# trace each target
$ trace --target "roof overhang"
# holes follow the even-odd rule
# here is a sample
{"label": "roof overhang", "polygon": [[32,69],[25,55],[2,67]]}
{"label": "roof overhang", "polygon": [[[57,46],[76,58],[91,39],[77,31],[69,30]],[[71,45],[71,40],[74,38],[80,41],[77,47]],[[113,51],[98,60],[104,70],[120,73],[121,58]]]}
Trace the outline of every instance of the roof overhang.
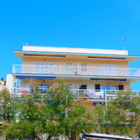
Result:
{"label": "roof overhang", "polygon": [[94,76],[86,75],[88,76],[82,75],[68,75],[62,74],[64,75],[52,74],[29,74],[25,73],[17,74],[19,73],[15,74],[17,73],[13,74],[15,73],[11,74],[13,75],[15,79],[49,79],[47,80],[51,79],[49,80],[57,79],[57,76],[60,80],[61,78],[64,79],[71,79],[69,78],[75,79],[73,78],[78,79],[76,78],[91,80],[95,80],[99,81],[97,80],[108,81],[114,81],[127,82],[125,81],[131,82],[135,82],[139,80],[140,80],[140,77],[123,77],[115,76],[117,77],[113,76],[115,77],[111,76],[113,77],[109,76]]}
{"label": "roof overhang", "polygon": [[17,79],[34,79],[45,80],[43,79],[52,80],[56,78],[57,77],[49,77],[51,76],[47,77],[35,76],[16,76]]}
{"label": "roof overhang", "polygon": [[17,58],[25,58],[29,57],[27,58],[31,57],[30,58],[34,57],[51,58],[72,58],[76,59],[76,58],[78,59],[79,57],[84,59],[85,57],[85,59],[94,60],[92,59],[97,60],[110,60],[125,61],[132,62],[139,58],[140,56],[127,55],[123,55],[107,54],[94,54],[90,53],[92,54],[86,53],[78,53],[62,52],[41,52],[37,51],[39,52],[33,51],[16,51],[14,52]]}

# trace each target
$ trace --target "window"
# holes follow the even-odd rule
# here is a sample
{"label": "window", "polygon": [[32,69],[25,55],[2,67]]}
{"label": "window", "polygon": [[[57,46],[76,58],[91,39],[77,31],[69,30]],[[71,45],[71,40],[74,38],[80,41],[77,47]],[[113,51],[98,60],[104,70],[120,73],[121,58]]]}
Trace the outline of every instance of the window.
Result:
{"label": "window", "polygon": [[87,71],[87,64],[81,64],[81,71]]}
{"label": "window", "polygon": [[79,86],[79,89],[87,89],[87,85],[82,84],[82,85]]}
{"label": "window", "polygon": [[120,85],[118,86],[119,90],[123,90],[124,88],[124,86],[122,85]]}
{"label": "window", "polygon": [[54,72],[54,64],[53,63],[43,62],[36,62],[36,73],[42,73],[53,74]]}
{"label": "window", "polygon": [[100,92],[100,84],[95,84],[95,90],[96,92]]}
{"label": "window", "polygon": [[72,71],[72,63],[67,63],[67,71]]}
{"label": "window", "polygon": [[83,98],[84,97],[88,97],[87,92],[87,85],[85,84],[81,84],[83,85],[79,85],[79,96]]}
{"label": "window", "polygon": [[42,93],[47,93],[48,88],[52,85],[45,84],[41,84],[39,87],[39,91]]}
{"label": "window", "polygon": [[72,89],[72,84],[68,84],[68,88],[71,89]]}

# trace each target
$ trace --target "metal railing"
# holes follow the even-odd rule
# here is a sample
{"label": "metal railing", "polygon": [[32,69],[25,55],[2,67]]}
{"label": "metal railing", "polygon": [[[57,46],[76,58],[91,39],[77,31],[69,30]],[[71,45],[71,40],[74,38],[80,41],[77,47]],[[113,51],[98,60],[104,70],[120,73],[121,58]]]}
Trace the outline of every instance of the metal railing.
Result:
{"label": "metal railing", "polygon": [[70,66],[70,67],[58,65],[23,65],[18,65],[14,64],[13,67],[12,72],[15,74],[27,73],[28,74],[47,74],[68,75],[81,75],[98,76],[110,76],[129,77],[127,76],[134,77],[140,77],[140,69],[136,68],[124,68],[102,67],[84,67],[84,68],[81,66]]}
{"label": "metal railing", "polygon": [[[118,92],[119,94],[120,90],[103,90],[87,89],[70,89],[70,91],[74,94],[76,99],[98,99],[111,100],[116,98]],[[14,88],[10,90],[11,94],[12,95],[17,96],[19,97],[30,94],[31,92],[32,94],[32,89],[28,88]],[[140,91],[134,91],[126,90],[122,90],[120,91],[128,92],[131,94],[129,95],[136,96],[140,96]],[[47,96],[47,90],[49,89],[45,88],[39,88],[38,90],[40,94],[41,92],[42,96],[44,93],[44,95],[46,94]]]}

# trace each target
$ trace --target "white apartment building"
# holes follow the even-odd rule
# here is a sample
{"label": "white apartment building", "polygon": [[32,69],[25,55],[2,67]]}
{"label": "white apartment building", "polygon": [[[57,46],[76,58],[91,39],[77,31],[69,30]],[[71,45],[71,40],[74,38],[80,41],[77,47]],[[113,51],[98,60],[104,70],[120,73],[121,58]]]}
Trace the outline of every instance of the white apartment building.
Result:
{"label": "white apartment building", "polygon": [[76,98],[96,99],[103,98],[105,94],[112,91],[116,93],[120,90],[128,90],[130,87],[130,83],[140,80],[140,69],[134,68],[129,68],[128,64],[135,61],[140,56],[135,56],[129,55],[127,50],[119,50],[97,49],[71,48],[55,47],[26,46],[23,46],[21,51],[16,51],[14,52],[17,58],[22,58],[22,64],[13,64],[12,73],[7,75],[7,84],[6,84],[10,91],[12,93],[20,95],[24,94],[28,94],[30,91],[30,86],[32,82],[36,82],[40,83],[40,90],[43,94],[43,92],[47,92],[47,88],[53,84],[58,82],[60,80],[64,80],[69,86],[72,92],[75,94]]}

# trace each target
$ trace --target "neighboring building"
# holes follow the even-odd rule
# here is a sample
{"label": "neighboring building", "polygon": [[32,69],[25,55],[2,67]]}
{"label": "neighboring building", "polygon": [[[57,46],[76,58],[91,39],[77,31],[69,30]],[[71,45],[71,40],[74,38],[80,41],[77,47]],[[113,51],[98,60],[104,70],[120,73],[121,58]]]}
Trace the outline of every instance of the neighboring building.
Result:
{"label": "neighboring building", "polygon": [[[103,99],[107,93],[113,91],[116,93],[120,90],[128,90],[130,87],[130,82],[135,82],[140,80],[140,69],[133,68],[129,68],[128,63],[136,60],[139,56],[134,56],[128,55],[128,50],[118,50],[96,49],[73,48],[51,47],[27,46],[23,46],[22,51],[16,51],[14,52],[17,58],[22,58],[22,64],[13,64],[12,74],[7,74],[7,87],[9,88],[10,92],[19,95],[19,96],[24,93],[28,93],[30,90],[30,86],[32,82],[40,82],[40,90],[42,93],[46,92],[48,87],[55,83],[56,83],[60,80],[64,80],[68,85],[73,93],[75,94],[76,98],[97,99]],[[111,97],[109,93],[107,100]]]}
{"label": "neighboring building", "polygon": [[0,91],[4,89],[6,84],[6,81],[2,78],[0,81]]}

